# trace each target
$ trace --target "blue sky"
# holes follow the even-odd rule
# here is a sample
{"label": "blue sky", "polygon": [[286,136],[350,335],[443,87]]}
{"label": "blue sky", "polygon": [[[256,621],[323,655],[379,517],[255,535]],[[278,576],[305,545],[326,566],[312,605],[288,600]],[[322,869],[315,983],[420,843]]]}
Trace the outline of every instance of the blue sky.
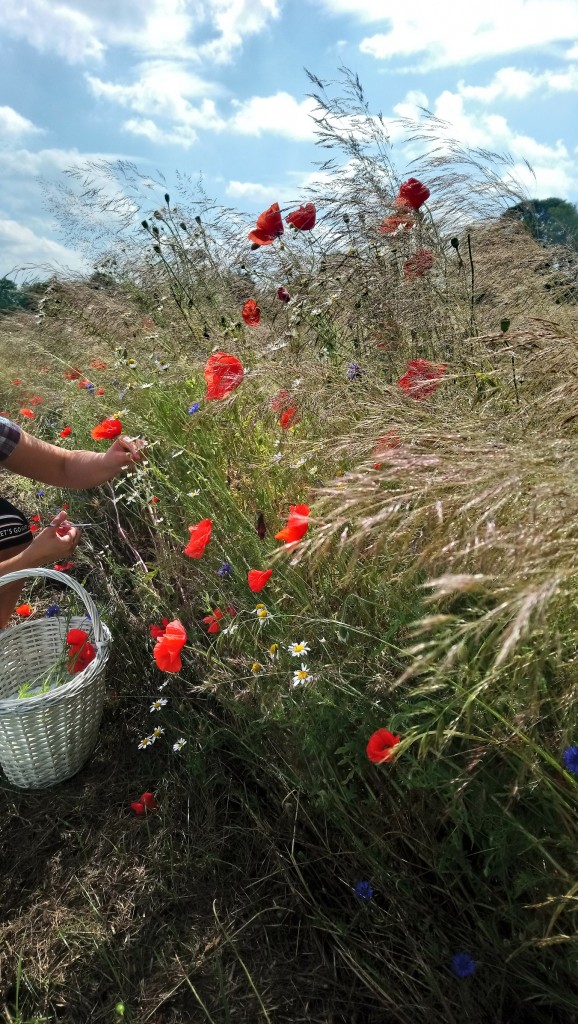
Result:
{"label": "blue sky", "polygon": [[[475,5],[463,0],[231,0],[1,0],[0,17],[0,277],[18,267],[42,263],[82,271],[86,265],[44,204],[41,180],[62,181],[64,170],[87,159],[130,159],[146,173],[163,172],[169,188],[177,170],[196,178],[201,171],[209,195],[253,215],[272,203],[297,200],[315,172],[314,163],[328,154],[315,146],[306,67],[324,80],[337,80],[340,64],[358,73],[372,108],[393,121],[403,115],[416,116],[421,104],[452,125],[453,134],[464,143],[511,153],[523,185],[536,197],[558,196],[578,202],[578,0],[485,0]],[[402,171],[406,154],[401,148],[396,158]]]}

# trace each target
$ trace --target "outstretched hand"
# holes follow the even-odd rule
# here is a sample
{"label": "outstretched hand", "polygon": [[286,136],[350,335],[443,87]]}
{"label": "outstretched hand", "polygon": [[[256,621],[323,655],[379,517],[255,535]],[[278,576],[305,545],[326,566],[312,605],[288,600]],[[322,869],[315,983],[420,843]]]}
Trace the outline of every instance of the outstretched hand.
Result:
{"label": "outstretched hand", "polygon": [[106,479],[111,480],[123,469],[127,468],[132,464],[142,460],[141,450],[145,443],[139,439],[134,439],[121,434],[115,440],[108,450],[103,456],[103,462],[107,467],[109,474]]}
{"label": "outstretched hand", "polygon": [[39,566],[47,563],[63,561],[73,553],[80,539],[80,531],[68,523],[66,511],[61,511],[52,521],[50,525],[39,531],[35,536],[28,550],[33,559],[34,565]]}

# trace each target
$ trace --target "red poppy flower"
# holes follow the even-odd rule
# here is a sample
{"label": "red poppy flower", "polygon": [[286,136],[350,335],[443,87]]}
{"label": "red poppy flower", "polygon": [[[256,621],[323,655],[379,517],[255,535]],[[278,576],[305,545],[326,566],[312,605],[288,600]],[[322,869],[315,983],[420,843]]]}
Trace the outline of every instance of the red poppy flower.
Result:
{"label": "red poppy flower", "polygon": [[107,364],[100,358],[95,358],[90,364],[91,367],[99,370],[103,370],[107,369]]}
{"label": "red poppy flower", "polygon": [[187,639],[186,631],[178,619],[168,623],[162,635],[158,638],[152,653],[159,669],[166,672],[179,672],[183,666],[180,653]]}
{"label": "red poppy flower", "polygon": [[277,295],[278,299],[286,304],[290,301],[291,297],[289,293],[283,286],[278,288]]}
{"label": "red poppy flower", "polygon": [[[372,452],[373,456],[384,456],[388,451],[399,447],[401,443],[401,439],[396,429],[392,427],[386,434],[379,438]],[[382,462],[378,462],[374,464],[374,469],[380,469],[382,465]]]}
{"label": "red poppy flower", "polygon": [[304,536],[308,529],[308,517],[310,513],[309,507],[304,504],[301,504],[290,507],[290,512],[286,526],[275,535],[275,539],[284,541],[289,544],[299,541]]}
{"label": "red poppy flower", "polygon": [[162,626],[158,626],[152,623],[149,628],[149,633],[152,638],[157,639],[164,635],[165,630],[169,623],[168,618],[164,617],[162,619]]}
{"label": "red poppy flower", "polygon": [[111,419],[105,419],[91,431],[91,436],[95,439],[112,439],[121,434],[122,432],[122,425],[119,419],[109,418]]}
{"label": "red poppy flower", "polygon": [[272,574],[272,569],[262,571],[258,570],[249,570],[247,577],[248,585],[253,593],[259,593],[266,585]]}
{"label": "red poppy flower", "polygon": [[159,502],[159,498],[157,496],[153,496],[150,500],[150,504],[153,505]]}
{"label": "red poppy flower", "polygon": [[273,411],[280,413],[291,406],[293,399],[290,393],[287,389],[282,389],[273,397],[271,404]]}
{"label": "red poppy flower", "polygon": [[296,407],[292,406],[282,412],[279,421],[279,423],[282,429],[288,429],[293,425],[299,421],[299,415]]}
{"label": "red poppy flower", "polygon": [[408,362],[406,372],[398,381],[398,385],[411,397],[420,400],[431,396],[438,388],[446,368],[446,364],[436,364],[424,359],[419,359]]}
{"label": "red poppy flower", "polygon": [[96,656],[96,650],[88,638],[88,632],[75,628],[73,628],[68,631],[66,639],[68,646],[68,659],[67,666],[70,671],[75,674],[85,669]]}
{"label": "red poppy flower", "polygon": [[185,554],[192,558],[197,559],[201,558],[207,545],[210,541],[212,529],[212,520],[208,517],[197,524],[188,527],[190,538],[188,543],[184,550]]}
{"label": "red poppy flower", "polygon": [[25,408],[19,410],[21,415],[29,419],[34,419],[35,415],[33,411],[29,409]]}
{"label": "red poppy flower", "polygon": [[245,303],[242,310],[242,317],[245,323],[250,326],[258,326],[260,322],[260,310],[254,299],[248,299]]}
{"label": "red poppy flower", "polygon": [[279,205],[276,201],[267,210],[260,214],[256,221],[256,227],[248,235],[249,240],[258,246],[271,244],[275,238],[283,234],[284,228]]}
{"label": "red poppy flower", "polygon": [[71,569],[74,565],[73,561],[68,561],[62,564],[56,563],[53,567],[55,571],[60,571],[65,572]]}
{"label": "red poppy flower", "polygon": [[29,527],[30,532],[34,534],[36,532],[40,529],[39,525],[37,524],[32,523]]}
{"label": "red poppy flower", "polygon": [[214,609],[213,613],[206,616],[201,620],[208,626],[207,633],[214,634],[220,632],[220,621],[223,617],[223,612],[219,609]]}
{"label": "red poppy flower", "polygon": [[405,206],[417,211],[420,207],[430,196],[430,190],[418,180],[412,177],[401,185],[394,206]]}
{"label": "red poppy flower", "polygon": [[17,379],[12,380],[12,382],[11,382],[13,386],[20,386],[21,384],[21,380],[17,378]]}
{"label": "red poppy flower", "polygon": [[78,384],[77,385],[78,387],[83,389],[92,386],[90,381],[86,378],[82,377],[82,378],[78,380]]}
{"label": "red poppy flower", "polygon": [[15,608],[15,614],[16,614],[22,617],[29,617],[32,613],[32,606],[28,603],[24,603]]}
{"label": "red poppy flower", "polygon": [[35,396],[30,399],[30,404],[33,405],[37,405],[42,403],[43,399],[39,396]]}
{"label": "red poppy flower", "polygon": [[413,227],[414,221],[409,217],[390,215],[385,218],[379,226],[378,229],[379,233],[390,234],[395,233],[398,229],[409,230]]}
{"label": "red poppy flower", "polygon": [[314,204],[310,202],[300,206],[297,210],[290,213],[286,218],[286,223],[293,225],[293,227],[299,230],[310,230],[315,226],[316,220],[316,209]]}
{"label": "red poppy flower", "polygon": [[149,792],[145,792],[140,796],[139,801],[131,803],[131,809],[138,815],[144,815],[148,811],[156,811],[158,805],[153,793]]}
{"label": "red poppy flower", "polygon": [[65,379],[72,381],[73,380],[77,380],[82,377],[82,372],[76,367],[70,367],[65,373]]}
{"label": "red poppy flower", "polygon": [[31,522],[35,522],[37,523],[41,522],[41,517],[39,514],[35,514],[31,519]]}
{"label": "red poppy flower", "polygon": [[210,356],[204,368],[204,374],[207,385],[206,400],[225,398],[229,394],[242,382],[244,373],[242,365],[237,357],[219,351]]}
{"label": "red poppy flower", "polygon": [[423,276],[432,268],[434,261],[433,253],[429,250],[425,249],[418,249],[414,256],[409,258],[403,265],[404,277],[410,280]]}
{"label": "red poppy flower", "polygon": [[394,755],[393,749],[400,741],[399,735],[393,735],[388,729],[378,729],[370,738],[367,744],[366,751],[368,758],[374,763],[388,762],[392,760]]}
{"label": "red poppy flower", "polygon": [[138,815],[146,815],[146,810],[145,805],[141,802],[131,802],[130,806],[134,813]]}
{"label": "red poppy flower", "polygon": [[101,387],[96,390],[96,395],[102,395],[105,393],[105,389]]}
{"label": "red poppy flower", "polygon": [[71,435],[72,431],[72,429],[70,426],[66,426],[60,433],[59,437],[65,438]]}

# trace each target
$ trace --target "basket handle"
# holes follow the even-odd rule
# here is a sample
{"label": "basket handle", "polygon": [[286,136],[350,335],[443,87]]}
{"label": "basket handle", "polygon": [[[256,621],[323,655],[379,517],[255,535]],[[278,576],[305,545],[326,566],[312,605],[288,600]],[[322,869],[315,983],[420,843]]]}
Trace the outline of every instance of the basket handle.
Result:
{"label": "basket handle", "polygon": [[16,571],[0,576],[0,587],[15,581],[38,576],[64,583],[74,591],[83,603],[92,622],[95,643],[101,644],[105,641],[105,637],[100,617],[96,606],[87,591],[75,580],[64,572],[43,568],[35,568]]}

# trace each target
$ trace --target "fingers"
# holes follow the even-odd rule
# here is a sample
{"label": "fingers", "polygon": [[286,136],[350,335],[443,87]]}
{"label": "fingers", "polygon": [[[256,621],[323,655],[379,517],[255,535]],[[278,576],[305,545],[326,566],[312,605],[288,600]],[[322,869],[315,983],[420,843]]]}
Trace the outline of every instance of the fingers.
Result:
{"label": "fingers", "polygon": [[129,465],[131,461],[140,461],[142,457],[140,453],[141,449],[145,447],[145,442],[138,438],[130,438],[125,435],[121,435],[116,441],[115,443],[118,449],[127,453],[128,458],[126,464]]}

